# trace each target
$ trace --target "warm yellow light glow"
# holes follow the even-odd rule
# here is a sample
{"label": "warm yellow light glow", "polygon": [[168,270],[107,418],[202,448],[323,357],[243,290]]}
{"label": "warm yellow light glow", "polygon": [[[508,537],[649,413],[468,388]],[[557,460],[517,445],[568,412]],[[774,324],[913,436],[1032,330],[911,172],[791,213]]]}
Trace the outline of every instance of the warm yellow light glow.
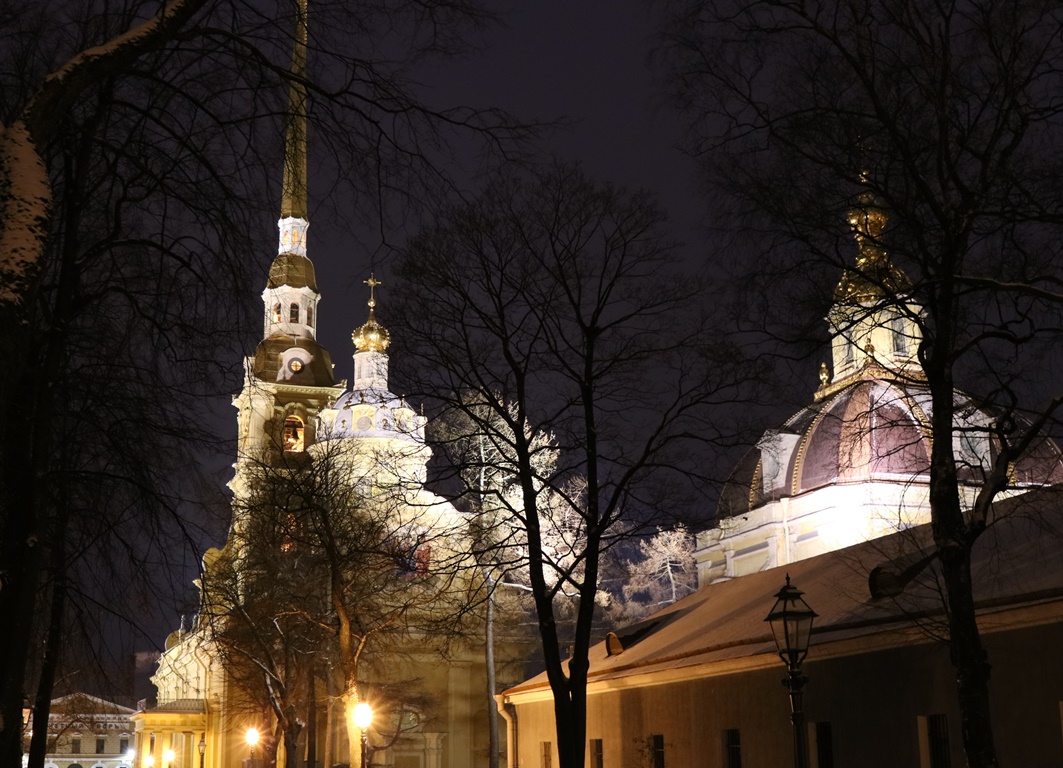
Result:
{"label": "warm yellow light glow", "polygon": [[246,733],[245,739],[247,744],[252,748],[257,745],[259,738],[259,731],[254,728],[249,728]]}
{"label": "warm yellow light glow", "polygon": [[153,768],[155,761],[153,755],[149,754],[145,756],[143,763],[147,768]]}
{"label": "warm yellow light glow", "polygon": [[166,749],[163,753],[163,760],[165,765],[171,765],[174,761],[175,757],[175,753],[173,749]]}
{"label": "warm yellow light glow", "polygon": [[355,706],[353,713],[353,717],[355,724],[358,728],[363,730],[369,727],[372,721],[373,711],[371,707],[366,702],[361,702]]}

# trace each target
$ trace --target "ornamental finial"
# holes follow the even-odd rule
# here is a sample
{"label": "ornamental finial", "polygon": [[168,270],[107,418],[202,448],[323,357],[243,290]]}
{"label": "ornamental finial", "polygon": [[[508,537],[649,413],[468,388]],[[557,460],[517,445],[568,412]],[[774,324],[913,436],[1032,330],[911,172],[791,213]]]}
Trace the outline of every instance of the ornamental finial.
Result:
{"label": "ornamental finial", "polygon": [[390,333],[382,325],[378,324],[375,318],[375,288],[383,284],[377,280],[372,272],[370,278],[362,282],[370,287],[370,294],[368,302],[369,311],[367,322],[357,329],[352,335],[352,339],[358,352],[369,351],[383,353],[387,348],[390,342]]}

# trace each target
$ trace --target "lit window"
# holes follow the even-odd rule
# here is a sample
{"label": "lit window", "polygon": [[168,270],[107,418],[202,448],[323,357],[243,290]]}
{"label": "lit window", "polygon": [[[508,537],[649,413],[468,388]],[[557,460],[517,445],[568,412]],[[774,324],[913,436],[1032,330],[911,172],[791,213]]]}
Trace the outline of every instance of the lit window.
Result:
{"label": "lit window", "polygon": [[300,451],[304,450],[304,436],[305,428],[302,420],[294,416],[290,416],[285,419],[283,433],[283,451]]}
{"label": "lit window", "polygon": [[294,323],[298,323],[299,319],[300,309],[298,303],[292,303],[290,307],[290,322]]}
{"label": "lit window", "polygon": [[278,303],[274,305],[272,313],[273,322],[277,323],[281,322],[281,305]]}

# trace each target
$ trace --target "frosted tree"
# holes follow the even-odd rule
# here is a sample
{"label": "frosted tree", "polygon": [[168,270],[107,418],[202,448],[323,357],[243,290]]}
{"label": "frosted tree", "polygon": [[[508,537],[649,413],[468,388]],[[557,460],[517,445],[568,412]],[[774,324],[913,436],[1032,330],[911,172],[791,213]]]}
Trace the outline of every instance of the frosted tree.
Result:
{"label": "frosted tree", "polygon": [[623,614],[628,620],[637,620],[697,590],[697,575],[694,554],[695,538],[684,526],[680,525],[670,529],[661,529],[651,536],[640,540],[635,555],[625,562],[625,576],[622,592],[624,601]]}

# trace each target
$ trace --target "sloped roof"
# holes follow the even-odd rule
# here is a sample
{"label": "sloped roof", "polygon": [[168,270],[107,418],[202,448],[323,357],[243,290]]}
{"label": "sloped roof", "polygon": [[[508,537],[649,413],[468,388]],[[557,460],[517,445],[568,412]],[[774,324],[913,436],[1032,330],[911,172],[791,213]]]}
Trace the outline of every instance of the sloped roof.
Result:
{"label": "sloped roof", "polygon": [[[849,653],[867,645],[868,638],[893,630],[910,633],[915,630],[929,631],[942,620],[938,573],[929,526],[923,526],[777,568],[709,585],[639,623],[616,631],[623,650],[610,656],[604,640],[591,648],[589,684],[622,685],[625,678],[685,669],[689,676],[722,674],[772,664],[781,665],[765,619],[787,574],[818,615],[813,630],[809,659]],[[976,604],[989,630],[996,615],[1005,626],[1004,610],[1025,606],[1050,605],[1056,619],[1063,618],[1063,558],[1058,557],[1063,541],[1063,486],[1033,491],[998,503],[994,509],[995,519],[975,546],[972,562]],[[545,673],[505,692],[506,697],[549,691]],[[862,643],[852,646],[844,641],[861,639]]]}
{"label": "sloped roof", "polygon": [[75,692],[52,700],[50,706],[50,713],[55,714],[84,715],[88,716],[99,715],[126,715],[133,714],[135,710],[108,700],[82,692]]}

